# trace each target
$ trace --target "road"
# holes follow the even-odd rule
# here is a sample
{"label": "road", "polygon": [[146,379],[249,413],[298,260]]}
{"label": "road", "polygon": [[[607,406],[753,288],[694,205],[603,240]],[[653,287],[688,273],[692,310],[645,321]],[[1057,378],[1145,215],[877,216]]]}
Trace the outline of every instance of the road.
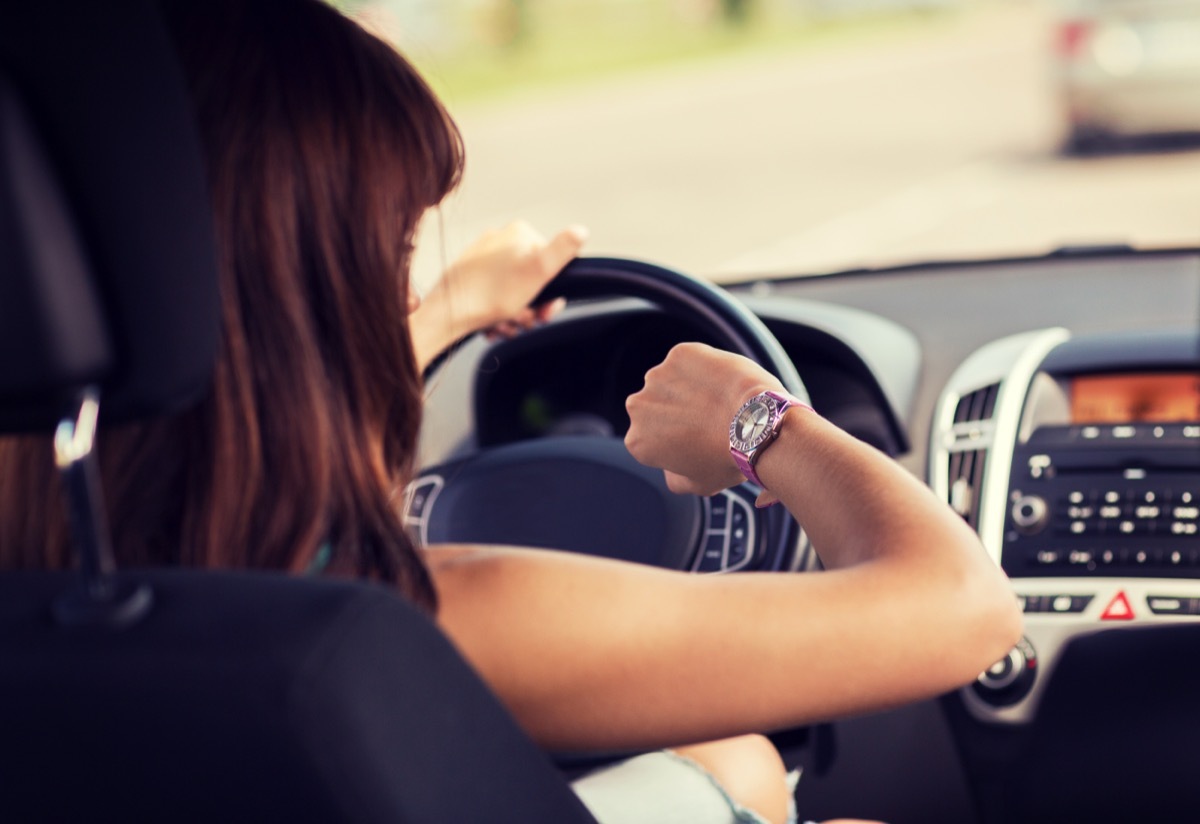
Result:
{"label": "road", "polygon": [[547,231],[575,221],[593,230],[588,253],[642,257],[722,281],[768,274],[817,273],[866,264],[1040,252],[1065,244],[1125,242],[1148,246],[1200,244],[1200,150],[1064,159],[1054,154],[1061,130],[1050,82],[1048,18],[1033,5],[996,6],[798,53],[742,57],[462,108],[450,107],[465,135],[469,164],[463,186],[429,225],[420,240],[416,265],[419,281],[426,281],[477,232],[522,216]]}

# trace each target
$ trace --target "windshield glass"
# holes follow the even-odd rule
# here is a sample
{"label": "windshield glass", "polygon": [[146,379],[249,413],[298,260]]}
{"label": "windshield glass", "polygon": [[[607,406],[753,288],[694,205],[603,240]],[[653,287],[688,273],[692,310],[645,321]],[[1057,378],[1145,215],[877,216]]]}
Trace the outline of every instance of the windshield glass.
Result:
{"label": "windshield glass", "polygon": [[338,3],[386,34],[428,74],[462,128],[468,149],[465,183],[421,235],[417,279],[426,278],[479,232],[522,216],[547,233],[575,221],[592,229],[587,253],[642,257],[720,281],[935,260],[1042,254],[1062,246],[1122,244],[1148,248],[1200,244],[1200,30],[1200,2],[1079,3],[1057,8],[1030,2],[990,3],[955,0],[375,0]]}

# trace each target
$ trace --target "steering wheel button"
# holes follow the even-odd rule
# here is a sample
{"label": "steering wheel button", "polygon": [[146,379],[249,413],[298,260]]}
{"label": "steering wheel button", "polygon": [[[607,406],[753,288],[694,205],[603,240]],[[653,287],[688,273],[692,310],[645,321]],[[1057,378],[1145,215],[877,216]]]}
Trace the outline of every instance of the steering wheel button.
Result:
{"label": "steering wheel button", "polygon": [[750,558],[750,546],[743,540],[739,540],[735,537],[730,541],[727,559],[727,570],[736,570],[741,568],[747,564]]}
{"label": "steering wheel button", "polygon": [[723,571],[726,567],[726,533],[709,532],[699,554],[695,570],[699,572],[716,572]]}
{"label": "steering wheel button", "polygon": [[709,513],[708,517],[709,529],[714,530],[723,530],[727,528],[728,523],[730,500],[728,493],[723,492],[714,496],[709,499]]}
{"label": "steering wheel button", "polygon": [[419,519],[424,517],[426,510],[444,483],[438,475],[425,478],[419,478],[408,487],[408,498],[405,510],[406,517],[410,519]]}

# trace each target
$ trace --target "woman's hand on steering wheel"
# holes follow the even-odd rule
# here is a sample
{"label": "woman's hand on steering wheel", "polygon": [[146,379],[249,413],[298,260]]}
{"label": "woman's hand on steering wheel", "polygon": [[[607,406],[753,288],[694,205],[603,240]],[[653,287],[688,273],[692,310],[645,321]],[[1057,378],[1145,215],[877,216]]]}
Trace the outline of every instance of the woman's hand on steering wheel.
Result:
{"label": "woman's hand on steering wheel", "polygon": [[501,229],[490,230],[473,242],[451,265],[409,317],[419,366],[423,369],[442,351],[463,337],[482,330],[495,337],[511,337],[551,318],[565,306],[562,298],[531,306],[535,296],[580,252],[588,231],[580,226],[567,227],[548,240],[525,221],[516,221]]}

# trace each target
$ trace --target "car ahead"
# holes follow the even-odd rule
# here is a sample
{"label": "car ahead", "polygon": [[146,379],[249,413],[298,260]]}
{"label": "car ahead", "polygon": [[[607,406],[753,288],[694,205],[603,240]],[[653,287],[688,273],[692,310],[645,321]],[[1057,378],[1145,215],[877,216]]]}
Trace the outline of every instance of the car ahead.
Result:
{"label": "car ahead", "polygon": [[[1190,244],[1143,251],[1113,245],[1012,255],[758,278],[750,268],[731,286],[694,286],[681,274],[630,258],[590,258],[575,262],[555,288],[574,300],[556,321],[508,341],[468,340],[434,375],[420,470],[405,504],[411,528],[427,540],[485,540],[607,554],[702,574],[821,574],[819,558],[799,525],[775,508],[758,511],[749,485],[706,500],[669,497],[621,455],[625,398],[671,346],[686,339],[744,348],[798,372],[818,413],[918,474],[979,533],[984,551],[1007,572],[1027,618],[1023,642],[962,690],[879,713],[772,733],[788,764],[805,768],[796,799],[805,818],[860,815],[893,822],[1188,821],[1200,800],[1194,774],[1200,680],[1200,249]],[[219,575],[195,589],[186,574],[121,575],[156,592],[155,606],[136,600],[115,629],[90,626],[71,609],[73,582],[0,576],[0,688],[7,697],[0,812],[10,820],[51,820],[70,802],[78,819],[267,820],[276,817],[433,821],[462,796],[462,774],[541,800],[523,820],[575,820],[552,773],[468,673],[455,670],[455,690],[397,691],[426,683],[389,647],[388,630],[404,625],[405,654],[431,672],[458,661],[436,633],[407,633],[412,615],[384,596],[316,581],[232,580]],[[369,682],[349,696],[321,690],[301,720],[272,693],[242,717],[227,711],[281,646],[294,608],[317,638],[336,624],[310,604],[359,606],[370,596],[373,637],[331,662],[359,675],[382,670],[393,693]],[[161,157],[151,149],[186,144],[168,105],[120,140],[101,140],[112,111],[153,68],[134,62],[118,80],[100,70],[132,49],[66,54],[22,33],[53,68],[88,66],[107,83],[85,128],[65,128],[78,139],[76,161],[100,176]],[[319,764],[386,765],[374,787],[426,787],[425,807],[341,806],[287,771],[311,754]],[[74,204],[140,252],[198,251],[179,238],[140,230],[131,211]],[[226,633],[194,650],[177,638],[138,659],[131,650],[164,616]],[[55,107],[23,84],[19,96],[0,85],[6,153],[27,110],[12,101],[41,100],[30,120],[54,134],[44,114]],[[187,180],[177,168],[141,204],[164,208]],[[174,668],[187,700],[165,708],[158,670]],[[487,806],[458,820],[510,821],[515,807]],[[6,367],[28,359],[30,341],[4,337]],[[632,479],[636,495],[601,481],[613,466]],[[287,733],[274,752],[250,745],[260,733]],[[239,608],[213,610],[210,590],[224,588]],[[122,655],[103,679],[92,669],[114,646]],[[111,167],[92,155],[99,144],[129,165]],[[366,748],[341,747],[342,731],[369,737]],[[199,302],[184,306],[177,327],[199,316]],[[26,260],[8,255],[5,282]],[[21,408],[16,394],[3,394],[6,413]],[[55,188],[40,178],[35,205]],[[67,88],[88,90],[85,80],[68,75]],[[568,770],[593,754],[569,754]],[[299,735],[315,718],[321,735]],[[268,791],[294,805],[271,807]],[[65,304],[89,307],[81,291]],[[11,61],[11,28],[2,69]]]}
{"label": "car ahead", "polygon": [[1060,13],[1055,44],[1054,67],[1062,98],[1062,108],[1069,130],[1066,148],[1083,151],[1100,147],[1107,138],[1168,134],[1200,131],[1200,5],[1184,0],[1137,2],[1080,0],[1066,5]]}

